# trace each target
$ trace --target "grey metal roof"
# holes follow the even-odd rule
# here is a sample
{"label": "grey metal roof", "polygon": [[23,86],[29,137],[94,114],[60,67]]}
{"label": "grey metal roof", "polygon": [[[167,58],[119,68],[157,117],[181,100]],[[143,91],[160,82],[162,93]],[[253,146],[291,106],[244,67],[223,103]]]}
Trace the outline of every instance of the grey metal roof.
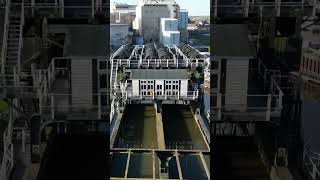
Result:
{"label": "grey metal roof", "polygon": [[251,57],[255,55],[254,50],[251,46],[249,42],[248,33],[248,26],[244,24],[216,24],[218,25],[213,25],[213,50],[215,55],[217,56],[221,56],[232,57],[232,56],[239,57]]}
{"label": "grey metal roof", "polygon": [[78,26],[73,26],[69,27],[70,29],[70,45],[67,52],[66,53],[67,56],[90,56],[94,57],[103,56],[107,56],[108,44],[108,30],[106,25],[80,25]]}
{"label": "grey metal roof", "polygon": [[130,79],[189,79],[188,72],[186,69],[133,69],[131,70],[130,70],[132,75]]}

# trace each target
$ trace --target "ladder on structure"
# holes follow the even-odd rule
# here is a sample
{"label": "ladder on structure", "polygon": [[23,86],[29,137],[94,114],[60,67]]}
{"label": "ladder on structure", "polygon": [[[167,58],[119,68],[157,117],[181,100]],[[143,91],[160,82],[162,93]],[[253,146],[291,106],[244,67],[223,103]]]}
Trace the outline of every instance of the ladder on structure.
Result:
{"label": "ladder on structure", "polygon": [[3,48],[3,56],[4,60],[2,62],[2,68],[2,73],[6,75],[6,86],[15,86],[15,74],[21,72],[20,61],[21,52],[23,41],[23,37],[24,15],[24,2],[20,0],[11,0],[13,1],[8,0],[7,5],[5,21],[5,28]]}

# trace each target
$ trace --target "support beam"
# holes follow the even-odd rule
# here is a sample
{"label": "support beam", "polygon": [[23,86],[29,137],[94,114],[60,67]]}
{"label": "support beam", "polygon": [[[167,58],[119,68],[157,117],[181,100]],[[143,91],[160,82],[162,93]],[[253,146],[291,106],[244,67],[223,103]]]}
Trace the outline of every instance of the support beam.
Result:
{"label": "support beam", "polygon": [[277,4],[276,8],[277,6],[277,17],[280,17],[281,13],[281,0],[276,0]]}
{"label": "support beam", "polygon": [[317,6],[317,0],[313,0],[313,5],[312,16],[315,17],[316,16]]}
{"label": "support beam", "polygon": [[245,17],[248,17],[249,15],[249,14],[250,0],[245,0]]}
{"label": "support beam", "polygon": [[152,152],[153,166],[153,179],[156,179],[156,175],[155,166],[156,156],[155,158],[155,153],[153,150]]}
{"label": "support beam", "polygon": [[166,149],[164,133],[162,117],[162,115],[160,111],[158,114],[157,109],[158,108],[156,102],[154,105],[156,113],[156,124],[157,136],[157,140],[158,148],[162,150]]}
{"label": "support beam", "polygon": [[127,178],[128,174],[128,170],[130,161],[131,154],[131,150],[129,148],[128,156],[126,164],[125,174],[125,178]]}
{"label": "support beam", "polygon": [[175,154],[177,166],[178,171],[179,175],[179,179],[182,180],[183,178],[183,174],[182,173],[180,161],[178,152],[176,150]]}
{"label": "support beam", "polygon": [[204,168],[207,176],[208,178],[209,180],[210,178],[210,171],[205,161],[204,157],[202,153],[199,154]]}
{"label": "support beam", "polygon": [[55,105],[54,99],[54,95],[52,92],[51,97],[51,119],[54,120],[55,118],[55,110],[53,109],[55,109],[54,105]]}
{"label": "support beam", "polygon": [[91,17],[94,18],[95,10],[95,0],[91,0],[91,6],[92,4],[91,13]]}
{"label": "support beam", "polygon": [[218,0],[215,0],[215,4],[214,13],[214,17],[216,18],[218,14]]}

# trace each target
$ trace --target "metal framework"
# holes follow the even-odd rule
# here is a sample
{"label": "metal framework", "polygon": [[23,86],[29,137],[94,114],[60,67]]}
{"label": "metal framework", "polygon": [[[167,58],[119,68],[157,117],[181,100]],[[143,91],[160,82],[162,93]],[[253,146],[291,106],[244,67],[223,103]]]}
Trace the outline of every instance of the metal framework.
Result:
{"label": "metal framework", "polygon": [[155,164],[157,154],[168,154],[171,160],[171,156],[176,158],[176,166],[178,171],[179,177],[179,179],[184,179],[183,175],[184,171],[183,173],[181,166],[180,157],[182,155],[186,155],[199,156],[201,165],[203,168],[208,179],[210,179],[210,171],[208,165],[205,160],[204,155],[210,155],[210,151],[194,150],[189,150],[169,149],[171,150],[165,149],[136,149],[128,148],[130,149],[124,148],[112,148],[110,151],[110,155],[112,155],[116,153],[119,153],[128,154],[126,161],[125,173],[124,177],[111,177],[111,179],[144,179],[146,178],[138,177],[132,178],[128,178],[129,165],[131,160],[131,155],[134,154],[139,154],[152,155],[152,160],[153,178],[147,178],[150,179],[157,179],[155,173]]}
{"label": "metal framework", "polygon": [[[149,100],[155,99],[155,93],[151,93],[151,95],[143,95],[140,91],[138,96],[131,96],[132,92],[128,92],[126,88],[128,84],[127,82],[121,85],[119,75],[119,69],[122,68],[132,69],[149,68],[191,68],[202,67],[205,69],[209,69],[210,65],[210,58],[201,55],[199,51],[192,47],[186,44],[182,44],[179,46],[174,45],[166,46],[162,46],[158,44],[152,43],[147,45],[136,45],[132,46],[128,45],[123,45],[114,53],[112,55],[110,59],[111,67],[110,79],[111,89],[112,94],[114,95],[112,99],[111,106],[110,120],[114,117],[115,113],[119,110],[120,106],[127,101],[130,101],[131,99],[140,100],[144,99]],[[196,100],[199,94],[199,90],[189,91],[187,97],[181,97],[178,92],[176,95],[167,95],[167,93],[161,96],[156,97],[165,100]],[[166,51],[165,55],[159,52]],[[170,57],[170,59],[166,58]]]}
{"label": "metal framework", "polygon": [[320,154],[315,152],[309,151],[305,151],[304,154],[304,167],[310,177],[314,180],[318,180],[320,177]]}

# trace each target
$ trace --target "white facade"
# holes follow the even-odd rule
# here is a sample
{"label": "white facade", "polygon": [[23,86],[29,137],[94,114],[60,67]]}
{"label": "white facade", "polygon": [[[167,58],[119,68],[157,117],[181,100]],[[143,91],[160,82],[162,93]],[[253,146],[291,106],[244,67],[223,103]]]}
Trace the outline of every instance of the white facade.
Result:
{"label": "white facade", "polygon": [[178,80],[180,79],[157,79],[153,80],[149,79],[133,79],[132,82],[132,86],[131,93],[129,90],[129,96],[132,94],[133,97],[141,97],[139,96],[145,97],[147,96],[157,98],[162,98],[166,96],[169,97],[174,96],[178,97],[178,96],[182,97],[180,98],[187,97],[188,93],[188,79]]}
{"label": "white facade", "polygon": [[156,1],[146,0],[141,0],[138,5],[136,9],[136,18],[133,24],[134,24],[133,28],[137,30],[141,36],[143,36],[145,42],[159,41],[160,25],[160,18],[176,18],[176,20],[179,16],[179,11],[180,9],[177,3],[173,0],[160,0]]}
{"label": "white facade", "polygon": [[178,31],[166,31],[165,33],[164,31],[160,39],[160,42],[164,44],[165,46],[170,45],[179,45],[180,41],[180,32]]}

